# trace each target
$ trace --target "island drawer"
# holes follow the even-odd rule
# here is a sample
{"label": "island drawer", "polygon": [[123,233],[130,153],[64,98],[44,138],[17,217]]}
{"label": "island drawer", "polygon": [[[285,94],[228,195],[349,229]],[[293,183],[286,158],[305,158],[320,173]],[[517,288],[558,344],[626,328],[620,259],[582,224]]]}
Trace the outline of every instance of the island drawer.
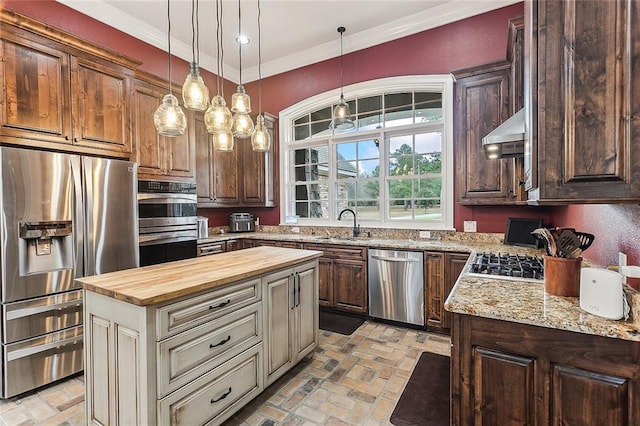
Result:
{"label": "island drawer", "polygon": [[314,250],[323,251],[323,257],[330,258],[350,259],[359,260],[367,260],[367,251],[366,247],[354,246],[347,246],[320,244],[312,244],[305,244],[304,248],[308,250]]}
{"label": "island drawer", "polygon": [[216,425],[232,415],[236,406],[241,405],[258,395],[262,390],[263,386],[262,373],[262,345],[259,344],[232,359],[215,370],[179,389],[159,402],[158,413],[160,425],[196,425],[208,423],[215,419]]}
{"label": "island drawer", "polygon": [[233,357],[262,341],[262,307],[260,303],[254,303],[222,317],[166,339],[158,344],[158,399],[162,397],[208,372]]}
{"label": "island drawer", "polygon": [[159,340],[207,322],[255,302],[261,300],[260,279],[257,278],[213,290],[202,295],[161,307],[157,309],[157,336]]}

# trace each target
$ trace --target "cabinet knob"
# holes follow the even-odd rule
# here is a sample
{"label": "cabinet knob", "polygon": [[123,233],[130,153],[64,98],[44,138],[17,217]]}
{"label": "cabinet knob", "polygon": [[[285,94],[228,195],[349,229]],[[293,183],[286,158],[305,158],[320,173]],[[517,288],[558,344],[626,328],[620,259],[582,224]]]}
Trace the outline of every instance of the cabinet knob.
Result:
{"label": "cabinet knob", "polygon": [[68,135],[65,135],[64,139],[68,141],[70,139]]}

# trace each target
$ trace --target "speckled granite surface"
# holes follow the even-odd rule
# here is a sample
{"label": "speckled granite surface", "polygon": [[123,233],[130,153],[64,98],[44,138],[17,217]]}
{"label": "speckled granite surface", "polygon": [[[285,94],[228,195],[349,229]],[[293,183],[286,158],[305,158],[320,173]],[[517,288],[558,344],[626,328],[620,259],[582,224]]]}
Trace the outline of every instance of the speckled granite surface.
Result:
{"label": "speckled granite surface", "polygon": [[[546,294],[542,283],[511,281],[466,275],[470,268],[469,262],[445,303],[445,309],[452,312],[564,330],[640,342],[640,293],[629,288],[625,289],[631,306],[630,320],[610,320],[587,313],[579,307],[579,297],[563,297]],[[543,254],[543,250],[502,244],[503,234],[463,233],[447,231],[431,231],[431,239],[421,239],[417,230],[371,230],[371,238],[364,229],[364,236],[356,238],[349,237],[349,228],[318,228],[300,227],[300,233],[292,234],[289,227],[261,226],[258,233],[227,234],[225,227],[210,229],[210,239],[197,241],[203,243],[242,238],[391,248],[471,253],[470,259],[474,258],[476,252],[500,252],[514,254]]]}
{"label": "speckled granite surface", "polygon": [[[632,321],[634,317],[632,308],[632,315],[628,321],[620,320],[610,320],[585,312],[580,308],[579,297],[564,297],[547,294],[544,290],[544,284],[486,278],[466,275],[469,269],[469,262],[445,303],[445,309],[451,312],[564,330],[640,342],[640,327]],[[628,297],[634,298],[635,294]]]}

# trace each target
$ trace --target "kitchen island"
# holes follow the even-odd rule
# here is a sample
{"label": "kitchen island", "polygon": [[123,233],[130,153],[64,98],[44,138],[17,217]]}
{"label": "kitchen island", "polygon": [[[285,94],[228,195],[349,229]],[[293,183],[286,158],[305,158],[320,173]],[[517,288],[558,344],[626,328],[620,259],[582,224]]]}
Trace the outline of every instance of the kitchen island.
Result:
{"label": "kitchen island", "polygon": [[452,425],[485,424],[515,424],[540,425],[559,424],[582,425],[623,425],[640,424],[640,330],[637,322],[609,320],[581,311],[578,298],[554,296],[544,292],[544,284],[469,276],[469,263],[456,283],[445,304],[445,309],[453,313],[451,373]]}
{"label": "kitchen island", "polygon": [[84,289],[86,411],[88,424],[218,424],[229,417],[316,348],[318,329],[318,280],[317,259],[322,252],[272,247],[258,247],[250,249],[77,279]]}

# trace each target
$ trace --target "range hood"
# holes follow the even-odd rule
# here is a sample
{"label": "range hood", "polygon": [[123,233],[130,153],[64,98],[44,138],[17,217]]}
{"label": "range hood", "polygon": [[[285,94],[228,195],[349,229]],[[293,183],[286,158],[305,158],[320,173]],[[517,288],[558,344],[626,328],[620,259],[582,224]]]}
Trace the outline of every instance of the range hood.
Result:
{"label": "range hood", "polygon": [[524,107],[482,139],[482,143],[487,159],[499,158],[518,157],[524,156],[524,129],[525,109]]}

